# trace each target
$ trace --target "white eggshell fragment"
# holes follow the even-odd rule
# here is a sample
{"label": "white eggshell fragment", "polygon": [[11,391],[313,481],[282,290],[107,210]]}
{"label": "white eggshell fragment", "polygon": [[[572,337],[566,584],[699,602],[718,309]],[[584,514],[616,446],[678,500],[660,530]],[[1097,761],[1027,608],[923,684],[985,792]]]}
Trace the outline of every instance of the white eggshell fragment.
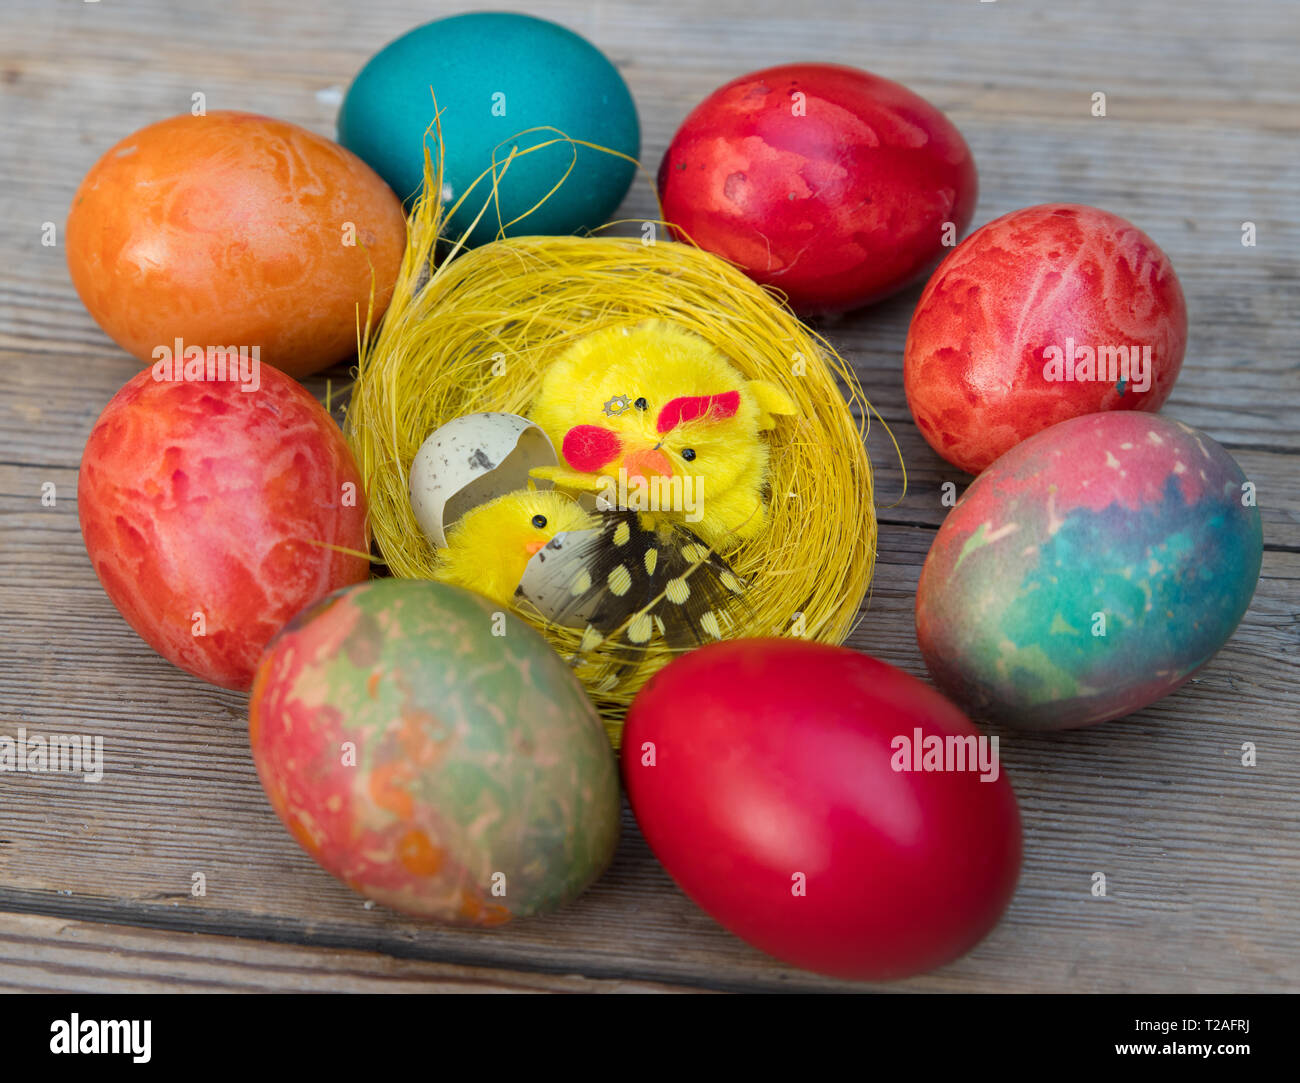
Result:
{"label": "white eggshell fragment", "polygon": [[516,591],[516,597],[527,600],[548,620],[577,629],[585,628],[600,606],[600,598],[594,598],[585,606],[566,613],[573,600],[572,585],[585,567],[585,556],[590,550],[590,541],[601,532],[597,529],[559,532],[530,559]]}
{"label": "white eggshell fragment", "polygon": [[[445,530],[468,510],[508,493],[527,488],[533,468],[558,465],[557,454],[543,430],[522,416],[500,412],[486,412],[460,416],[437,429],[424,441],[412,461],[407,485],[414,513],[423,533],[435,547],[447,545]],[[548,488],[550,483],[534,482],[538,488]]]}

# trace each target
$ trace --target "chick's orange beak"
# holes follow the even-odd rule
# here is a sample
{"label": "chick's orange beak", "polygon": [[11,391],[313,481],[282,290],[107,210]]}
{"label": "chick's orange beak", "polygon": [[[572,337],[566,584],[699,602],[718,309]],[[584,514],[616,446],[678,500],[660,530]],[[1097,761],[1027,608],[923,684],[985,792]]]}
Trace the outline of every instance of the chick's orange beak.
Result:
{"label": "chick's orange beak", "polygon": [[626,470],[629,480],[640,478],[647,481],[651,476],[671,477],[673,473],[671,462],[663,451],[652,448],[628,453],[623,460],[623,466]]}

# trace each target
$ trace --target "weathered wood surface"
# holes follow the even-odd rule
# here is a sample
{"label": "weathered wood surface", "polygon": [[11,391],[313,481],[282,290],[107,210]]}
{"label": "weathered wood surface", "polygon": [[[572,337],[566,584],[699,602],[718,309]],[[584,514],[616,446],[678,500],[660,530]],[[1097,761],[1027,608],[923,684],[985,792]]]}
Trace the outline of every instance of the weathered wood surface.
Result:
{"label": "weathered wood surface", "polygon": [[[1267,551],[1257,597],[1235,638],[1193,685],[1123,722],[1060,736],[1001,735],[1026,822],[1026,864],[1016,899],[999,929],[966,960],[895,987],[908,990],[1121,991],[1300,989],[1300,685],[1300,523],[1298,225],[1299,30],[1290,0],[1249,3],[916,3],[605,0],[521,4],[592,37],[622,69],[639,103],[651,169],[688,108],[726,77],[800,57],[851,62],[903,81],[947,111],[972,144],[982,176],[977,225],[1018,206],[1055,199],[1095,203],[1136,220],[1170,253],[1188,297],[1192,331],[1187,360],[1166,412],[1208,431],[1235,454],[1260,491]],[[626,815],[616,864],[595,888],[563,913],[486,933],[446,931],[371,908],[315,867],[282,830],[263,797],[246,749],[244,698],[205,686],[157,659],[126,627],[96,583],[76,527],[75,480],[81,448],[98,411],[137,367],[96,328],[69,285],[62,248],[40,245],[43,222],[62,223],[79,177],[110,144],[140,125],[186,109],[201,89],[210,107],[269,112],[331,136],[337,94],[374,49],[420,20],[476,4],[400,2],[217,5],[173,0],[7,0],[0,15],[0,388],[0,731],[103,734],[108,768],[97,785],[59,776],[0,775],[0,989],[262,988],[643,988],[656,983],[736,990],[845,987],[777,964],[726,935],[673,888]],[[920,564],[942,514],[940,483],[968,481],[930,453],[910,421],[900,384],[901,345],[918,290],[825,327],[900,441],[909,487],[901,503],[902,473],[879,423],[870,438],[882,507],[878,570],[869,608],[851,643],[920,674],[910,610]],[[651,218],[653,196],[638,185],[621,214]],[[1092,872],[1107,874],[1109,897],[1090,896]],[[1107,117],[1089,115],[1092,91],[1107,93]],[[1240,766],[1240,745],[1257,743],[1258,767]],[[1258,246],[1240,245],[1242,222],[1257,223]],[[205,873],[207,896],[189,896],[192,873]],[[42,483],[57,486],[57,507],[40,505]]]}
{"label": "weathered wood surface", "polygon": [[10,914],[0,928],[0,992],[76,993],[81,992],[357,992],[380,993],[418,992],[521,993],[550,992],[674,992],[683,988],[654,983],[591,979],[584,976],[496,970],[381,956],[371,952],[306,947],[199,934]]}

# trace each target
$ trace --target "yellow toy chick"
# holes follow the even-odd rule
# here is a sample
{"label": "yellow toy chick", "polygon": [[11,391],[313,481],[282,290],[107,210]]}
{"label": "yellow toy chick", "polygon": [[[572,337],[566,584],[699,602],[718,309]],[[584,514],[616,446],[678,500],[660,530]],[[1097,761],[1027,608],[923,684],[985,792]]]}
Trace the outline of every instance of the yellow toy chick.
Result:
{"label": "yellow toy chick", "polygon": [[475,591],[505,606],[511,606],[517,588],[532,557],[552,540],[557,533],[587,529],[594,525],[595,519],[570,497],[552,490],[522,490],[504,495],[472,509],[454,522],[447,532],[447,547],[436,550],[440,562],[434,579]]}
{"label": "yellow toy chick", "polygon": [[774,415],[793,415],[797,409],[788,395],[769,381],[745,379],[718,350],[700,336],[673,322],[654,319],[595,331],[572,344],[550,364],[529,415],[561,453],[563,466],[533,471],[566,489],[606,494],[605,507],[632,507],[684,525],[713,549],[726,552],[761,532],[769,520],[764,497],[770,452],[762,433],[775,427]]}
{"label": "yellow toy chick", "polygon": [[531,489],[507,493],[465,512],[447,531],[447,546],[436,551],[440,562],[433,578],[483,594],[503,606],[525,612],[538,612],[554,623],[584,631],[581,651],[589,651],[611,637],[641,648],[660,636],[671,646],[688,647],[721,637],[733,626],[735,607],[743,607],[743,585],[727,564],[689,531],[666,522],[652,525],[638,512],[623,510],[592,514],[564,493]]}

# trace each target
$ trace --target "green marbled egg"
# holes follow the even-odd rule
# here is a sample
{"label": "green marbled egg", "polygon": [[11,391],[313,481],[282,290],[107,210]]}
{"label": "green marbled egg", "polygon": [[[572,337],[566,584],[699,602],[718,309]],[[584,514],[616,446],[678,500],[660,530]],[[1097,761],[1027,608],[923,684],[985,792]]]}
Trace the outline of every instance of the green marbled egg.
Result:
{"label": "green marbled egg", "polygon": [[274,638],[262,658],[250,697],[250,740],[259,775],[273,807],[300,844],[326,870],[367,897],[400,911],[448,922],[490,926],[558,907],[577,896],[599,876],[613,855],[620,821],[616,762],[593,706],[565,663],[536,632],[492,602],[461,589],[424,580],[384,579],[339,591],[301,614]]}

